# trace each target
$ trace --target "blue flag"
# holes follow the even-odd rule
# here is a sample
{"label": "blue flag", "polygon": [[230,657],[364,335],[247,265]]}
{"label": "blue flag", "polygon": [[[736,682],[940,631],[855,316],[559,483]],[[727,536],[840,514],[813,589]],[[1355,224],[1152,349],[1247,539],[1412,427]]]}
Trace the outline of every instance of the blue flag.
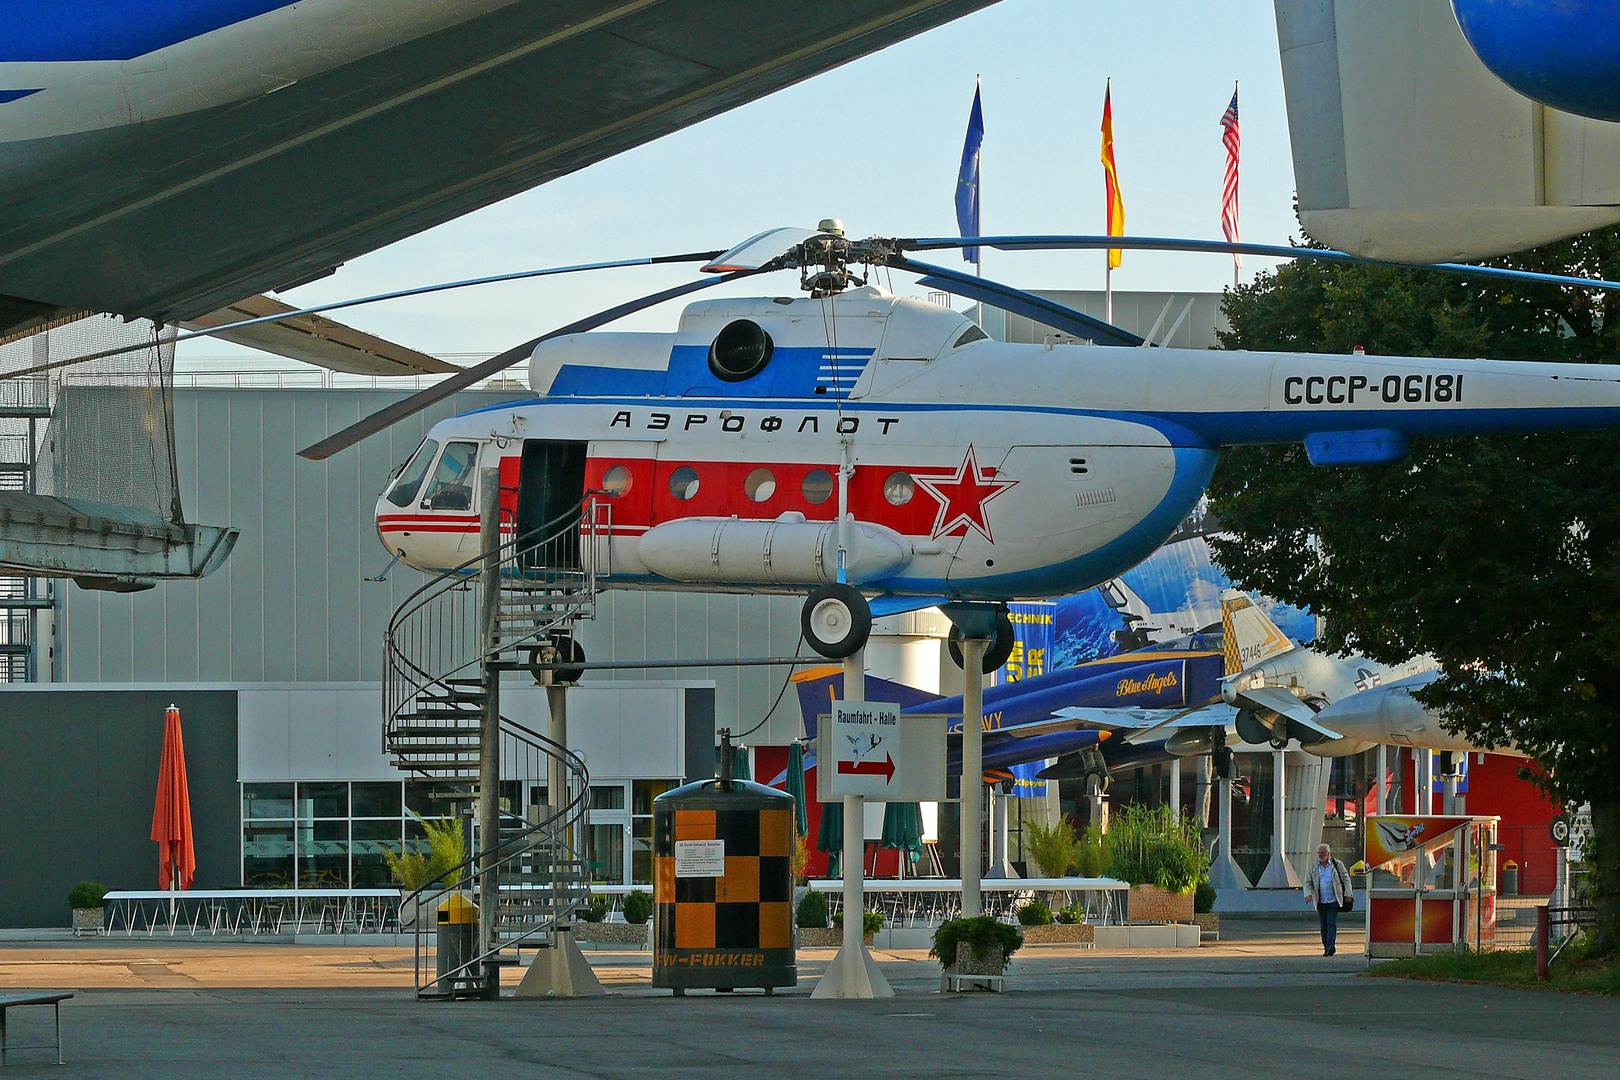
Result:
{"label": "blue flag", "polygon": [[[963,237],[980,235],[979,195],[980,175],[980,152],[984,131],[979,90],[977,86],[967,129],[955,198],[956,213],[960,232]],[[981,256],[977,247],[963,248],[963,260],[978,264]]]}

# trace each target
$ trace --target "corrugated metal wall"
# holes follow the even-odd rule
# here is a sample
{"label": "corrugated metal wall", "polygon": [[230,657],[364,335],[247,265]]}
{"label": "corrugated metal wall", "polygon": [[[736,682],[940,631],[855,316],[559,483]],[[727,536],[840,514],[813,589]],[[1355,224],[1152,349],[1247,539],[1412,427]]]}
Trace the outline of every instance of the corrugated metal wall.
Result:
{"label": "corrugated metal wall", "polygon": [[[397,565],[386,583],[367,582],[388,560],[373,528],[373,505],[391,469],[411,453],[432,423],[446,416],[512,397],[509,392],[469,391],[319,464],[296,457],[297,450],[404,395],[393,391],[182,388],[176,390],[176,431],[182,498],[188,520],[242,530],[234,552],[221,570],[199,582],[166,582],[145,593],[122,595],[61,586],[55,679],[60,682],[332,682],[380,680],[382,634],[393,611],[425,578]],[[798,639],[799,599],[609,592],[582,638],[590,658],[624,660],[792,655]],[[782,685],[785,668],[714,669],[616,673],[621,678],[715,678],[717,685],[717,724],[744,731],[759,721]],[[798,705],[789,691],[774,718],[748,741],[781,743],[799,734]]]}

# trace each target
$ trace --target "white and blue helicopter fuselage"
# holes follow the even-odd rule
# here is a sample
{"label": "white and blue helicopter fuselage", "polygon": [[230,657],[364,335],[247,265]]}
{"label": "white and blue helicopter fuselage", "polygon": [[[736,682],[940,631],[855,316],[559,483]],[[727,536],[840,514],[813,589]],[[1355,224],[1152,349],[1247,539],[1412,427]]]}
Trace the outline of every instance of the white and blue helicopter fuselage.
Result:
{"label": "white and blue helicopter fuselage", "polygon": [[[389,552],[426,571],[454,567],[479,554],[475,468],[501,468],[504,513],[529,530],[599,491],[589,538],[599,582],[611,586],[800,593],[837,580],[841,531],[848,583],[903,610],[903,598],[1001,601],[1072,594],[1121,574],[1155,550],[1200,499],[1225,445],[1303,441],[1318,464],[1392,461],[1412,436],[1613,426],[1620,421],[1620,369],[1600,366],[1413,358],[999,343],[947,308],[862,287],[831,298],[724,299],[690,304],[675,334],[590,333],[547,340],[534,351],[529,376],[540,397],[482,409],[438,423],[377,504],[378,531]],[[846,525],[839,530],[839,467],[847,468]]]}

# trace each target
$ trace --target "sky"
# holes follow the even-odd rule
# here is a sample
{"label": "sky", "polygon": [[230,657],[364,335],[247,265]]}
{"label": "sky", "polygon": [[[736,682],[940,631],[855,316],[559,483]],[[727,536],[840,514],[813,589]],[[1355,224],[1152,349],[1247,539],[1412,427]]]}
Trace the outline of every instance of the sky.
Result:
{"label": "sky", "polygon": [[[1104,204],[1099,131],[1105,80],[1112,78],[1116,158],[1130,234],[1217,239],[1224,163],[1219,120],[1239,80],[1242,130],[1241,216],[1243,240],[1279,244],[1298,234],[1273,4],[1268,0],[1158,0],[1133,6],[1085,0],[1003,0],[987,9],[360,258],[322,280],[280,296],[301,306],[438,282],[550,266],[725,247],[765,229],[785,225],[813,228],[824,217],[841,217],[850,236],[957,235],[953,198],[975,78],[982,79],[984,126],[980,219],[983,233],[1102,233]],[[343,321],[433,355],[493,354],[579,317],[693,277],[692,268],[648,268],[590,273],[398,300],[334,314]],[[1228,256],[1128,252],[1112,278],[1115,290],[1217,291],[1233,282]],[[1102,252],[1010,253],[985,251],[984,275],[1026,289],[1101,289]],[[798,281],[788,273],[712,289],[705,296],[794,293]],[[673,330],[681,300],[623,319],[615,330]],[[189,362],[242,352],[205,339],[180,347]],[[902,294],[923,295],[909,276],[897,274],[883,284]],[[1249,258],[1242,280],[1274,261]]]}

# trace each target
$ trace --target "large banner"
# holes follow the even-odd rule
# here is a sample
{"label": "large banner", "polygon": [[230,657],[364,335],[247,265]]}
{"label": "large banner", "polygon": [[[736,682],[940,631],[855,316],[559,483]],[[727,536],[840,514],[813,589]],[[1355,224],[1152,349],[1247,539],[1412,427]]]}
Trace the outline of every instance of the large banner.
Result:
{"label": "large banner", "polygon": [[[1217,633],[1221,619],[1220,594],[1233,584],[1211,558],[1208,543],[1201,534],[1167,544],[1125,575],[1091,591],[1056,601],[1053,647],[1047,657],[1047,670],[1076,665],[1189,636],[1211,627]],[[1316,637],[1315,619],[1310,613],[1256,596],[1254,601],[1290,640],[1309,641]]]}

